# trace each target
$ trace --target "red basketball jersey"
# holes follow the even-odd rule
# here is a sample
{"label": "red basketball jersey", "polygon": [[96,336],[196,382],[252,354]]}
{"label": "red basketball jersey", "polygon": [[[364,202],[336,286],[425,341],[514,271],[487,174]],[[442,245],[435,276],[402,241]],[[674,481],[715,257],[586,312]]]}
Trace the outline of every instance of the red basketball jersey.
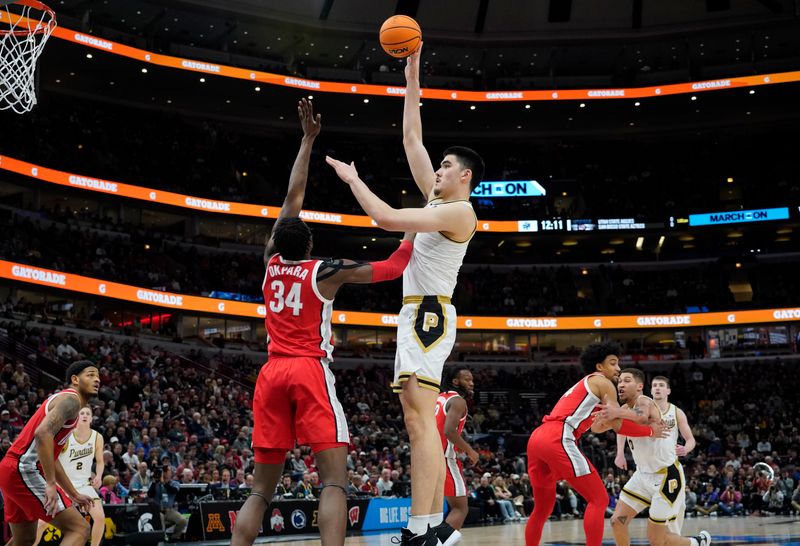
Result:
{"label": "red basketball jersey", "polygon": [[[35,464],[38,460],[35,432],[46,416],[49,411],[49,405],[57,396],[64,395],[79,396],[76,390],[69,388],[53,394],[37,409],[31,418],[26,424],[9,449],[6,456],[12,457],[25,463]],[[78,423],[78,416],[73,420],[64,424],[61,429],[54,437],[54,460],[57,459],[69,435]]]}
{"label": "red basketball jersey", "polygon": [[327,300],[319,292],[316,281],[317,272],[322,261],[314,260],[288,261],[282,258],[278,253],[269,259],[262,287],[266,309],[265,325],[268,337],[268,352],[270,356],[323,358],[331,361],[333,350],[331,320],[333,300]]}
{"label": "red basketball jersey", "polygon": [[595,373],[586,376],[566,391],[550,413],[543,418],[543,422],[561,422],[572,429],[573,436],[577,441],[592,425],[592,414],[595,408],[601,401],[590,389],[588,382],[589,377],[600,374]]}
{"label": "red basketball jersey", "polygon": [[[441,394],[437,397],[435,413],[436,417],[436,422],[445,456],[452,459],[456,458],[459,451],[453,443],[449,441],[445,435],[444,431],[447,409],[447,403],[452,399],[461,395],[454,391],[449,391]],[[458,426],[458,434],[461,435],[466,422],[468,413],[466,411],[464,415],[460,420]]]}

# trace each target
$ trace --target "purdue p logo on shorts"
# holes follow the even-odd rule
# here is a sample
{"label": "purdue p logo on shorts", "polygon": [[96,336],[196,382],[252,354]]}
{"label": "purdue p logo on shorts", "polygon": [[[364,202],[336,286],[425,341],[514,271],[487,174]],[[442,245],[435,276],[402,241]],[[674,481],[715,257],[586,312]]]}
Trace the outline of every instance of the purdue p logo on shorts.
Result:
{"label": "purdue p logo on shorts", "polygon": [[447,331],[447,318],[442,303],[441,304],[436,296],[424,296],[416,311],[413,330],[416,338],[422,349],[426,352],[430,350],[440,341],[444,338]]}
{"label": "purdue p logo on shorts", "polygon": [[422,326],[424,332],[430,332],[431,329],[437,329],[439,322],[439,317],[436,313],[426,312],[425,311],[423,319],[423,328]]}
{"label": "purdue p logo on shorts", "polygon": [[664,498],[669,502],[670,506],[675,503],[683,489],[683,482],[680,470],[676,463],[664,469],[666,471],[660,490]]}

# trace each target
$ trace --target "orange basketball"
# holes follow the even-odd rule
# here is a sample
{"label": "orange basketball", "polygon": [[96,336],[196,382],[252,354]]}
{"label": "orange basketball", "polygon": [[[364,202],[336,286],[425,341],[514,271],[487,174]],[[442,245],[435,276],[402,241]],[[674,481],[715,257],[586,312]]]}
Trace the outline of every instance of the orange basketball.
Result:
{"label": "orange basketball", "polygon": [[421,30],[419,25],[413,18],[403,15],[396,15],[387,19],[380,28],[379,38],[382,48],[391,56],[397,58],[403,58],[408,56],[415,52],[421,41]]}

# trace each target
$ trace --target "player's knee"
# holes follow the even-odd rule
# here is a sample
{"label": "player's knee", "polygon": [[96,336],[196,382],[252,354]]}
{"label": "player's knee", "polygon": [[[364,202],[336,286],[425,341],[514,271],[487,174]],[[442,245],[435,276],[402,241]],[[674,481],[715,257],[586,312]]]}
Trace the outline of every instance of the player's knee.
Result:
{"label": "player's knee", "polygon": [[70,521],[65,532],[68,532],[74,535],[84,542],[89,539],[91,530],[90,524],[81,516]]}
{"label": "player's knee", "polygon": [[647,533],[648,540],[651,546],[664,546],[666,542],[666,529],[663,525],[655,524],[650,522],[648,526]]}

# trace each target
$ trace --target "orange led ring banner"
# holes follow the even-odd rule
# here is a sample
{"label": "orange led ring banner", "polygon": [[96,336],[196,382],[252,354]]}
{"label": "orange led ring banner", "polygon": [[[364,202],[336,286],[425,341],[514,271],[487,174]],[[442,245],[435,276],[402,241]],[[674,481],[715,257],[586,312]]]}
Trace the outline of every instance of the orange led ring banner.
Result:
{"label": "orange led ring banner", "polygon": [[[154,65],[251,81],[255,83],[283,86],[319,92],[329,92],[356,95],[387,96],[403,96],[406,88],[398,86],[375,85],[321,81],[240,68],[155,53],[121,44],[113,41],[57,26],[52,36],[77,44]],[[644,98],[800,81],[800,71],[728,78],[695,82],[633,88],[539,90],[458,91],[426,88],[422,90],[422,97],[431,99],[475,102],[574,100],[587,100],[633,98]],[[0,12],[0,21],[8,15]]]}
{"label": "orange led ring banner", "polygon": [[[280,211],[280,206],[269,206],[217,200],[197,197],[84,176],[48,168],[6,156],[0,156],[0,169],[5,170],[47,182],[74,188],[135,199],[148,202],[207,212],[270,219],[277,219]],[[365,228],[378,228],[375,223],[369,216],[304,210],[299,215],[307,222]],[[479,231],[492,232],[519,232],[519,221],[480,221],[478,225]]]}
{"label": "orange led ring banner", "polygon": [[[387,96],[403,96],[406,88],[397,86],[321,81],[246,69],[154,53],[58,26],[52,36],[71,42],[151,64],[190,71],[251,81],[255,83],[283,86],[318,92],[329,92],[356,95]],[[463,91],[422,88],[422,97],[429,99],[476,102],[615,99],[624,98],[644,98],[800,81],[800,71],[789,72],[636,88],[539,90]]]}
{"label": "orange led ring banner", "polygon": [[[457,322],[458,328],[466,330],[515,330],[519,331],[639,329],[666,328],[682,328],[708,326],[729,326],[760,323],[784,323],[790,321],[800,321],[800,308],[775,309],[660,315],[597,316],[577,317],[511,317],[459,316]],[[220,316],[243,317],[252,319],[265,317],[267,307],[263,305],[165,292],[0,260],[0,278],[87,294],[97,297],[105,297],[159,307],[214,314]],[[345,311],[333,311],[332,323],[344,325],[382,327],[396,327],[398,315],[367,312]]]}

